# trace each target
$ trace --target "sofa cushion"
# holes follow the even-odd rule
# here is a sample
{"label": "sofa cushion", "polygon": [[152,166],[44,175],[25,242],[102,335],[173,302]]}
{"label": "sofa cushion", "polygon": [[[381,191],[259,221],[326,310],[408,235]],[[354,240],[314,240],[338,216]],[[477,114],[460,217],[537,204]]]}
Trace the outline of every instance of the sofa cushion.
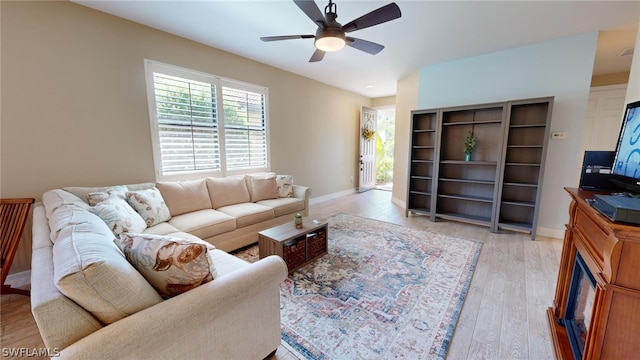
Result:
{"label": "sofa cushion", "polygon": [[218,249],[210,251],[210,258],[214,261],[219,278],[220,277],[238,270],[251,265],[249,262],[248,262],[221,250]]}
{"label": "sofa cushion", "polygon": [[165,202],[170,211],[172,217],[173,216],[204,209],[211,209],[212,205],[209,196],[205,179],[171,182],[159,182],[155,185],[160,191]]}
{"label": "sofa cushion", "polygon": [[88,210],[90,207],[88,204],[78,197],[73,194],[63,190],[58,189],[54,189],[46,192],[43,194],[42,199],[43,204],[45,207],[45,213],[47,218],[50,218],[54,211],[58,208],[65,205],[74,205],[82,209]]}
{"label": "sofa cushion", "polygon": [[171,225],[167,222],[163,222],[150,227],[149,227],[143,231],[144,233],[162,235],[166,235],[174,232],[178,232],[180,230],[175,227]]}
{"label": "sofa cushion", "polygon": [[271,199],[259,201],[257,204],[267,206],[273,209],[276,217],[288,214],[292,214],[298,212],[304,211],[304,200],[297,198],[278,198],[276,199]]}
{"label": "sofa cushion", "polygon": [[124,233],[117,242],[127,258],[160,294],[166,297],[170,297],[180,294],[212,280],[217,276],[215,268],[207,255],[208,247],[201,243],[168,236],[147,234],[132,234]]}
{"label": "sofa cushion", "polygon": [[217,209],[224,206],[242,203],[250,202],[251,200],[245,181],[244,176],[228,176],[230,177],[218,178],[205,178],[213,209]]}
{"label": "sofa cushion", "polygon": [[222,212],[236,219],[236,227],[239,228],[254,224],[271,219],[275,217],[273,208],[250,202],[247,203],[231,205],[219,208],[218,211]]}
{"label": "sofa cushion", "polygon": [[285,198],[289,197],[293,197],[293,175],[277,175],[276,177],[277,191],[278,197]]}
{"label": "sofa cushion", "polygon": [[115,186],[110,188],[105,191],[96,192],[92,192],[87,194],[86,199],[90,206],[95,206],[100,202],[105,200],[112,196],[118,197],[125,200],[125,195],[128,190],[126,186],[121,185],[119,186]]}
{"label": "sofa cushion", "polygon": [[142,232],[147,226],[145,221],[125,200],[115,196],[112,196],[100,202],[91,208],[90,211],[104,221],[115,236],[119,236],[122,232]]}
{"label": "sofa cushion", "polygon": [[133,191],[128,191],[126,194],[126,199],[133,209],[140,214],[147,224],[147,227],[155,225],[162,222],[168,221],[171,217],[170,213],[159,190],[155,188]]}
{"label": "sofa cushion", "polygon": [[236,219],[233,217],[219,211],[211,209],[206,209],[171,217],[173,218],[168,223],[181,231],[189,233],[202,239],[205,239],[220,234],[231,231],[236,229]]}
{"label": "sofa cushion", "polygon": [[255,202],[266,199],[273,199],[278,197],[278,191],[277,186],[276,179],[275,175],[261,176],[254,176],[248,175],[247,178],[250,185],[248,186],[250,193],[251,201]]}
{"label": "sofa cushion", "polygon": [[67,227],[87,222],[96,221],[100,222],[102,220],[92,213],[74,204],[69,204],[67,205],[63,205],[56,208],[51,215],[48,220],[50,232],[50,239],[53,244],[56,241],[60,231]]}
{"label": "sofa cushion", "polygon": [[155,290],[127,260],[113,241],[114,236],[104,222],[97,221],[69,226],[61,230],[57,240],[53,247],[54,281],[59,291],[91,313],[103,324],[110,324],[132,314],[161,302],[161,298]]}

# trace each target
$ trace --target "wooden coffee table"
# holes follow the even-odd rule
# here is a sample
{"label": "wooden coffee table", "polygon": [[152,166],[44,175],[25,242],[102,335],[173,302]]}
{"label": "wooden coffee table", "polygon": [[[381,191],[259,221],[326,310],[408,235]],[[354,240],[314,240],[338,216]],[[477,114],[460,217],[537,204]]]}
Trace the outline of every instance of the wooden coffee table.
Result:
{"label": "wooden coffee table", "polygon": [[317,222],[307,219],[303,219],[303,228],[296,228],[293,221],[259,232],[259,256],[261,259],[270,255],[278,255],[283,258],[287,265],[290,273],[327,253],[328,227],[328,222]]}

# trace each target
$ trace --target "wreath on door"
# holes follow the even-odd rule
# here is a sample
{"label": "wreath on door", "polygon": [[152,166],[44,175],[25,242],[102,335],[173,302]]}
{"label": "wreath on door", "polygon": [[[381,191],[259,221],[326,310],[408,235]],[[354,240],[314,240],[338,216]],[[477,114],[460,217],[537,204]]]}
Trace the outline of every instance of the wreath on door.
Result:
{"label": "wreath on door", "polygon": [[364,139],[368,141],[372,140],[375,136],[376,132],[372,130],[371,129],[372,126],[370,121],[369,121],[363,126],[362,131],[362,135]]}

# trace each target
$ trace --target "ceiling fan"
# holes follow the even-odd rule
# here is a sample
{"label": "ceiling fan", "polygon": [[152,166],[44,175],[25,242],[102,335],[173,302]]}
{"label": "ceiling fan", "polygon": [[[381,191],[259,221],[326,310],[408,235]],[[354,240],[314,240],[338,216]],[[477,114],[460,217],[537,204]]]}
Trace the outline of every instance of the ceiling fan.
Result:
{"label": "ceiling fan", "polygon": [[385,46],[376,43],[361,39],[346,36],[345,34],[390,21],[401,17],[401,12],[397,4],[391,3],[368,13],[344,25],[344,26],[336,21],[337,16],[337,5],[331,0],[325,8],[325,13],[323,14],[313,0],[292,0],[318,27],[315,35],[294,35],[261,37],[260,39],[265,42],[282,40],[315,38],[314,44],[316,49],[309,62],[316,62],[322,60],[326,52],[337,51],[341,49],[346,45],[373,55],[379,53]]}

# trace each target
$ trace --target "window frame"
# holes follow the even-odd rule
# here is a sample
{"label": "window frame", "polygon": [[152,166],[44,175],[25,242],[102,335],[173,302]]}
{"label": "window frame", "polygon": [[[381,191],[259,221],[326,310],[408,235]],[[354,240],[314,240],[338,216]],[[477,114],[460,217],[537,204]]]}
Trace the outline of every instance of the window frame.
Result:
{"label": "window frame", "polygon": [[[145,58],[144,63],[152,148],[154,163],[154,169],[156,181],[170,181],[196,179],[204,177],[219,177],[271,171],[271,161],[269,121],[269,95],[267,87],[230,79],[199,71],[189,69],[152,60]],[[154,72],[190,80],[208,83],[215,85],[218,141],[220,170],[191,170],[167,173],[163,172],[160,143],[160,136],[155,95]],[[265,166],[232,170],[227,170],[227,158],[225,132],[225,115],[222,90],[222,86],[239,90],[258,93],[264,96],[264,124],[266,160]]]}

